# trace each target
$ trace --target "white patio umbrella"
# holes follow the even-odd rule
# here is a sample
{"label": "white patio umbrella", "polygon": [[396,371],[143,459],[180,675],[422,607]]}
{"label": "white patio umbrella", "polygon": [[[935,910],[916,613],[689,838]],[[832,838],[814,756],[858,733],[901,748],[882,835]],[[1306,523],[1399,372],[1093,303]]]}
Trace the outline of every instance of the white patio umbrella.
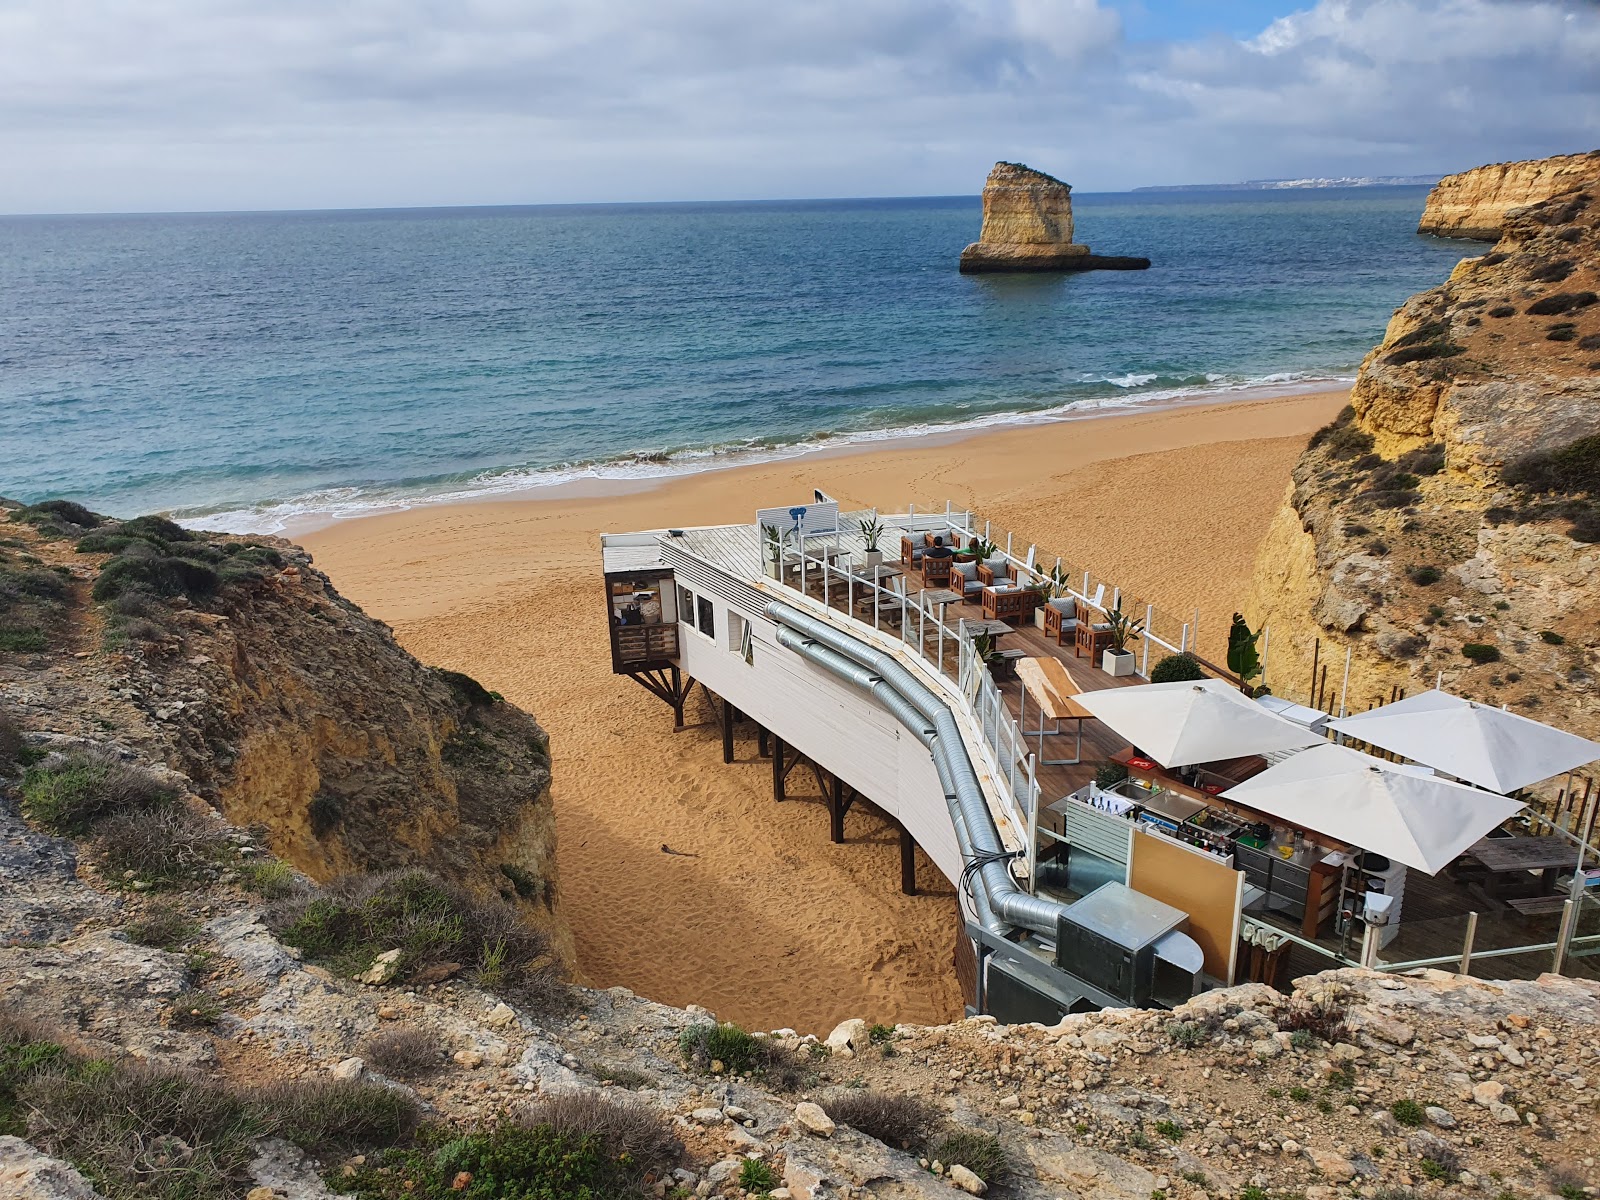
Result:
{"label": "white patio umbrella", "polygon": [[1600,758],[1600,744],[1531,719],[1434,689],[1363,713],[1330,722],[1331,729],[1503,794],[1563,773]]}
{"label": "white patio umbrella", "polygon": [[1140,685],[1081,693],[1074,699],[1102,722],[1166,768],[1170,768],[1275,751],[1298,749],[1324,741],[1321,736],[1265,710],[1223,680],[1209,679]]}
{"label": "white patio umbrella", "polygon": [[1390,763],[1346,747],[1327,743],[1291,756],[1221,794],[1222,798],[1433,874],[1524,806],[1520,803],[1481,789],[1442,779],[1418,768]]}

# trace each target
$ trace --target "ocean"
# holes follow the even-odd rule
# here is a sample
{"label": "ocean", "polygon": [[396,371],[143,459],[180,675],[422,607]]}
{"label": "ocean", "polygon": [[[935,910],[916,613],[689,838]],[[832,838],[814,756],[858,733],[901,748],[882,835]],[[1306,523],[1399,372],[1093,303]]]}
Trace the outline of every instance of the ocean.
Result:
{"label": "ocean", "polygon": [[0,218],[0,494],[27,501],[65,495],[119,516],[162,510],[211,527],[260,532],[438,498],[497,494],[577,479],[674,473],[927,430],[1079,414],[1190,397],[1348,380],[1398,304],[1483,248],[1414,234],[1426,189],[1397,187],[1322,191],[1075,194],[1077,237],[1101,253],[1149,255],[1152,270],[1059,276],[960,276],[956,258],[981,224],[977,197],[950,198],[237,214]]}

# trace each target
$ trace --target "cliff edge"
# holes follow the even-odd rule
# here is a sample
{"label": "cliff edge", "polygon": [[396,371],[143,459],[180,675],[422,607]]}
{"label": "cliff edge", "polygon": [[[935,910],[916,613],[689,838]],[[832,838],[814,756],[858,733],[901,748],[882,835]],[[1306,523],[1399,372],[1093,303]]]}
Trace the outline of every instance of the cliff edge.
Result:
{"label": "cliff edge", "polygon": [[1501,236],[1504,220],[1510,210],[1535,203],[1600,178],[1600,150],[1590,152],[1515,162],[1486,165],[1442,178],[1429,195],[1417,230],[1420,234],[1494,242]]}
{"label": "cliff edge", "polygon": [[1063,181],[1019,163],[997,162],[990,173],[982,193],[983,219],[979,240],[963,249],[959,265],[962,273],[1072,271],[1100,269],[1144,269],[1150,265],[1148,259],[1092,255],[1088,246],[1074,242],[1071,187]]}
{"label": "cliff edge", "polygon": [[233,825],[258,828],[270,853],[321,881],[347,873],[422,866],[477,893],[499,893],[565,945],[567,938],[555,916],[556,874],[547,736],[533,719],[465,676],[426,667],[400,647],[389,629],[340,596],[303,550],[283,540],[195,533],[157,516],[117,522],[64,501],[28,508],[8,504],[10,523],[0,525],[0,675],[10,718],[47,748],[87,746],[158,761]]}
{"label": "cliff edge", "polygon": [[[1259,552],[1252,587],[1251,614],[1271,627],[1271,687],[1278,695],[1335,706],[1347,648],[1353,653],[1348,706],[1357,711],[1386,700],[1393,689],[1425,690],[1441,675],[1449,689],[1593,736],[1600,735],[1600,314],[1600,181],[1510,213],[1494,252],[1459,263],[1446,284],[1413,297],[1392,316],[1383,341],[1363,361],[1347,410],[1312,439],[1293,472],[1292,484]],[[1326,688],[1309,675],[1318,639],[1321,662],[1331,667]]]}

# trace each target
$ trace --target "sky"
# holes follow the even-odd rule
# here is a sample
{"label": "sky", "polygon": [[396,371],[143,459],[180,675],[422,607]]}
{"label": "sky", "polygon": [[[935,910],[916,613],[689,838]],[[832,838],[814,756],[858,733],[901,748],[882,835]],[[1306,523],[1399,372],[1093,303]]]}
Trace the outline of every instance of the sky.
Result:
{"label": "sky", "polygon": [[365,0],[0,0],[0,213],[111,212],[974,194],[996,159],[1022,160],[1088,191],[1259,178],[1448,172],[1488,162],[1591,149],[1600,143],[1600,0],[1326,0],[1311,4],[1154,0]]}

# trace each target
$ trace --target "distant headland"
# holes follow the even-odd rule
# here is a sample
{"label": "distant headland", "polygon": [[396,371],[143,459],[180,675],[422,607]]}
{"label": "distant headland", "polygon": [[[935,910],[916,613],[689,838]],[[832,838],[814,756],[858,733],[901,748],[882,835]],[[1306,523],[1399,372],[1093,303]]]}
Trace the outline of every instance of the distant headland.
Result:
{"label": "distant headland", "polygon": [[1242,182],[1143,186],[1131,190],[1141,193],[1168,192],[1283,190],[1305,190],[1345,188],[1407,186],[1434,186],[1442,177],[1441,173],[1397,176],[1354,176],[1251,180]]}
{"label": "distant headland", "polygon": [[983,222],[979,240],[965,247],[959,264],[962,273],[1087,271],[1100,269],[1137,270],[1149,268],[1149,258],[1096,256],[1087,245],[1074,242],[1070,184],[1019,163],[997,162],[988,177],[982,194]]}

